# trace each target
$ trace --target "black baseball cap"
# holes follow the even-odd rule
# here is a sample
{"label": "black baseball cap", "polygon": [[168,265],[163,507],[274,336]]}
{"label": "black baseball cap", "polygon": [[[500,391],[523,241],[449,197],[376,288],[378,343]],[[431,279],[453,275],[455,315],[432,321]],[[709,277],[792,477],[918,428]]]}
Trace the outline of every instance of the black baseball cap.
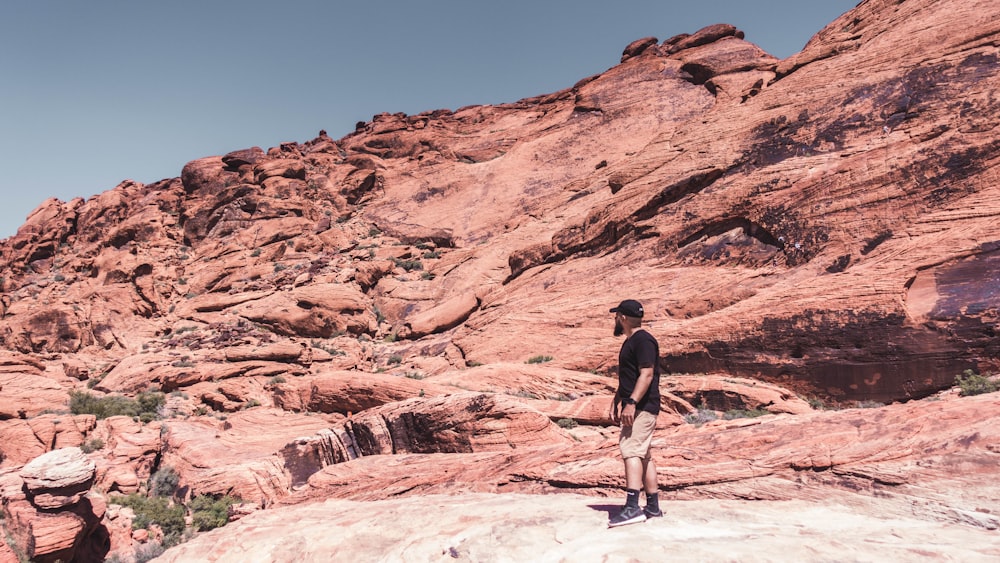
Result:
{"label": "black baseball cap", "polygon": [[628,299],[623,301],[616,307],[610,309],[610,312],[615,313],[620,313],[626,316],[637,318],[642,318],[644,313],[641,303],[635,300]]}

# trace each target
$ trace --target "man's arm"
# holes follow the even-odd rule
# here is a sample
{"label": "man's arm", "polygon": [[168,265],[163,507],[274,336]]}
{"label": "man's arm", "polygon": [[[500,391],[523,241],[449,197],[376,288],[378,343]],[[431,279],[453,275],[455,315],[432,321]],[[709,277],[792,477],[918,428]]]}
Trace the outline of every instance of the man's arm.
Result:
{"label": "man's arm", "polygon": [[[644,398],[652,382],[654,373],[653,367],[646,367],[640,368],[638,377],[635,388],[631,396],[631,398],[637,402]],[[633,424],[636,412],[636,406],[633,402],[624,406],[621,416],[621,421],[624,426],[630,426]]]}

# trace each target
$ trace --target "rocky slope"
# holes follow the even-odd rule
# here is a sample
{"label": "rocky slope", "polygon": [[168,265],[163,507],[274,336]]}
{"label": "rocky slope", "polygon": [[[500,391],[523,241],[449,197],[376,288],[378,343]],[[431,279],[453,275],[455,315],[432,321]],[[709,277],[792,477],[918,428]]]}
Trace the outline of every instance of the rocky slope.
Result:
{"label": "rocky slope", "polygon": [[[1000,10],[996,0],[867,0],[826,27],[792,58],[776,60],[724,23],[663,41],[646,37],[625,47],[621,64],[562,91],[505,105],[376,116],[350,134],[193,160],[175,177],[148,185],[130,181],[89,200],[46,201],[0,249],[0,484],[18,491],[22,466],[44,453],[99,440],[92,483],[104,494],[144,491],[151,474],[168,466],[181,474],[183,500],[196,494],[237,495],[250,509],[336,497],[358,499],[463,491],[578,492],[615,495],[621,479],[606,411],[619,341],[611,336],[607,309],[626,296],[642,300],[662,355],[665,378],[663,428],[661,483],[679,499],[723,498],[818,501],[844,489],[870,502],[887,487],[907,494],[872,509],[905,512],[906,503],[939,507],[945,521],[994,530],[999,509],[989,488],[961,501],[941,500],[955,466],[989,473],[996,463],[996,399],[940,398],[962,371],[994,372],[1000,362],[1000,172],[1000,137],[996,128]],[[4,514],[17,514],[19,544],[40,561],[102,551],[127,553],[137,541],[124,519],[87,540],[72,526],[74,540],[39,551],[30,526],[47,511],[12,493],[4,498]],[[149,390],[169,394],[155,421],[65,413],[73,392],[134,397]],[[762,423],[695,427],[683,422],[700,408],[718,411],[762,409],[774,414]],[[907,402],[882,409],[814,412],[810,405]]]}

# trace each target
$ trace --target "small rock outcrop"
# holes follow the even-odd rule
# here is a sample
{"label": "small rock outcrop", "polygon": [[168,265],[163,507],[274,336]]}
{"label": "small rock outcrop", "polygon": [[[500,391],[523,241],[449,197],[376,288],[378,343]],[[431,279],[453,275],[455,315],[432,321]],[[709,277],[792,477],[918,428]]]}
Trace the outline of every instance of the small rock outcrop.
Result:
{"label": "small rock outcrop", "polygon": [[31,560],[40,562],[71,561],[100,561],[109,552],[110,544],[109,532],[102,522],[107,506],[102,496],[90,494],[96,475],[96,467],[79,448],[71,447],[51,451],[41,455],[23,466],[19,473],[0,476],[5,527],[12,536],[16,549]]}

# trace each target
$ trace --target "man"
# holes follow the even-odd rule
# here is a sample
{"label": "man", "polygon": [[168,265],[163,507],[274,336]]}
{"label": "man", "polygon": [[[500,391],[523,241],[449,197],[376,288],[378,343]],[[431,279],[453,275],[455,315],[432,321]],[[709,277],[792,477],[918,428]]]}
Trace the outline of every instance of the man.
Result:
{"label": "man", "polygon": [[[619,385],[611,409],[611,420],[621,425],[620,448],[625,468],[627,501],[621,512],[609,519],[609,528],[644,521],[648,518],[663,516],[658,504],[658,487],[656,466],[651,456],[650,446],[660,407],[659,380],[660,376],[658,343],[654,337],[642,328],[643,306],[636,300],[625,300],[609,311],[615,313],[615,336],[625,335],[626,339],[620,350],[618,370]],[[644,509],[639,507],[639,492],[645,489],[646,505]]]}

